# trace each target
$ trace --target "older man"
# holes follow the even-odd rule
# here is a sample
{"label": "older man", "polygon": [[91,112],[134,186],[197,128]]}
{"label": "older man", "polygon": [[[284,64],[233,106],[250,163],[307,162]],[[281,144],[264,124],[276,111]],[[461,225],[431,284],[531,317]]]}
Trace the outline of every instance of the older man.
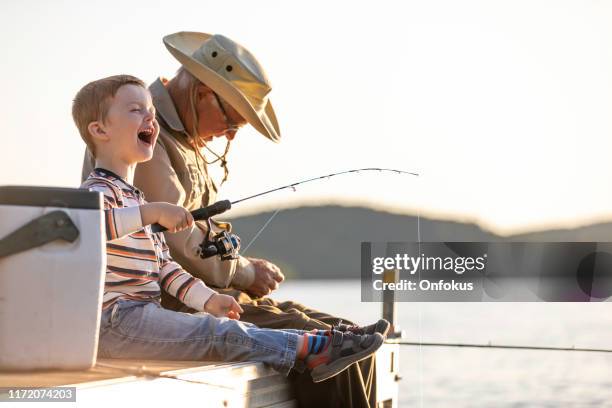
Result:
{"label": "older man", "polygon": [[[271,87],[263,69],[253,55],[245,48],[224,36],[189,32],[181,32],[164,37],[164,44],[182,66],[172,80],[158,79],[150,87],[161,131],[152,160],[138,165],[135,175],[135,185],[143,191],[149,202],[163,201],[177,204],[192,210],[215,203],[217,186],[209,175],[207,165],[218,160],[227,173],[225,157],[238,129],[248,123],[270,140],[278,142],[281,136],[274,110],[268,98]],[[174,259],[193,275],[218,288],[220,292],[232,295],[239,301],[244,311],[242,319],[261,327],[329,330],[333,327],[340,330],[386,332],[389,324],[381,320],[378,325],[362,328],[340,324],[340,319],[291,301],[281,303],[267,297],[285,278],[277,266],[265,260],[239,256],[233,260],[221,260],[217,257],[202,259],[198,254],[199,245],[213,233],[205,222],[196,222],[193,227],[174,234],[165,234]],[[352,366],[342,374],[322,383],[314,384],[303,374],[295,374],[296,392],[301,406],[373,406],[375,401],[374,359],[370,358]],[[225,154],[217,155],[206,144],[216,137],[224,137],[228,140]],[[186,307],[170,297],[165,297],[162,302],[166,308],[187,311]],[[215,222],[212,228],[219,231],[232,228],[228,223]],[[91,169],[91,161],[86,158],[82,174],[87,175]],[[208,161],[204,150],[215,156],[216,160]]]}

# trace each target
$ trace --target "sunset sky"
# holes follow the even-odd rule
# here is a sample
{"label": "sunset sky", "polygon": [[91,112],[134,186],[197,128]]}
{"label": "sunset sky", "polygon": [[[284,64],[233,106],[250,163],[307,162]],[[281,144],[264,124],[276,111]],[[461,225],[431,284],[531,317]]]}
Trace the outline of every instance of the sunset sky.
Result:
{"label": "sunset sky", "polygon": [[312,2],[108,1],[101,2],[13,0],[0,3],[0,49],[4,50],[0,69],[4,82],[0,110],[3,143],[0,185],[78,186],[84,146],[72,122],[70,112],[72,97],[84,83],[112,74],[129,73],[150,82],[160,75],[171,77],[179,65],[162,45],[162,36],[179,30],[224,34],[249,48],[265,68],[274,86],[271,95],[284,139],[276,146],[251,128],[240,131],[230,153],[230,181],[223,186],[222,197],[235,199],[300,179],[358,167],[386,167],[419,172],[421,177],[382,175],[345,176],[238,205],[236,211],[327,201],[365,204],[442,217],[477,221],[502,233],[536,227],[571,226],[612,218],[612,1],[492,1]]}

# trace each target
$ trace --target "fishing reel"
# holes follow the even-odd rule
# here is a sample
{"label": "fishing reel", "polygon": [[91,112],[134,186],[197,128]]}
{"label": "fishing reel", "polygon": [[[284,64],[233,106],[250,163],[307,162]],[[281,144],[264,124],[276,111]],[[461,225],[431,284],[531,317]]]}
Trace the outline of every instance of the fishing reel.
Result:
{"label": "fishing reel", "polygon": [[211,238],[212,225],[209,218],[207,219],[208,227],[208,232],[204,241],[199,246],[198,255],[203,259],[215,256],[219,256],[221,260],[231,260],[239,258],[240,238],[235,234],[229,233],[226,231],[222,231]]}
{"label": "fishing reel", "polygon": [[[236,235],[223,231],[211,237],[213,229],[211,221],[211,217],[218,215],[230,209],[232,203],[228,200],[224,200],[215,203],[209,206],[192,211],[193,220],[206,220],[208,227],[208,231],[204,240],[199,246],[197,252],[200,257],[204,259],[218,255],[223,260],[230,260],[239,258],[240,238]],[[152,224],[152,232],[162,232],[167,229],[158,224]]]}

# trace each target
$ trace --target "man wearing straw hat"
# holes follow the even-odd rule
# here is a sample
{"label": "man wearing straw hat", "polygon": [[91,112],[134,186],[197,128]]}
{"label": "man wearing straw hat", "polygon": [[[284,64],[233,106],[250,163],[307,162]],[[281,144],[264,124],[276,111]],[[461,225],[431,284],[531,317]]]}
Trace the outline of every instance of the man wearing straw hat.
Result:
{"label": "man wearing straw hat", "polygon": [[[160,127],[160,132],[152,160],[138,164],[134,184],[144,192],[148,202],[165,201],[193,210],[215,203],[217,187],[209,175],[207,164],[219,162],[224,169],[224,182],[228,174],[226,158],[230,143],[240,127],[249,124],[273,142],[279,142],[281,138],[279,126],[269,96],[271,86],[262,67],[249,51],[227,37],[193,32],[180,32],[163,37],[164,44],[182,66],[171,80],[159,78],[150,87]],[[174,234],[166,234],[166,239],[174,259],[193,275],[237,299],[244,311],[241,319],[265,328],[291,328],[309,330],[328,330],[333,327],[340,330],[385,332],[389,329],[386,321],[364,328],[342,324],[339,318],[313,310],[292,301],[279,303],[267,296],[285,279],[278,267],[266,260],[241,257],[235,260],[222,261],[217,257],[201,259],[196,252],[209,230],[205,222],[196,222],[193,227]],[[336,377],[318,384],[312,383],[307,374],[295,374],[296,393],[301,406],[343,406],[366,407],[375,405],[375,365],[373,356],[351,367]],[[225,137],[227,141],[225,152],[219,156],[206,145],[216,137]],[[174,310],[189,311],[170,296],[162,298],[164,306]],[[90,174],[92,161],[86,158],[83,170],[84,175]],[[226,223],[214,222],[213,227],[219,230],[232,228]],[[207,161],[204,150],[215,156],[216,160]]]}

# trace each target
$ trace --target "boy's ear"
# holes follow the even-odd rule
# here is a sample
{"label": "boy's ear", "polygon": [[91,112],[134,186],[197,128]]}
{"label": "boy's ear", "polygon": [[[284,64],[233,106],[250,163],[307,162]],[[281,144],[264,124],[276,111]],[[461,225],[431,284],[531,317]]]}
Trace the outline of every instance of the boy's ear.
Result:
{"label": "boy's ear", "polygon": [[106,133],[103,124],[99,121],[94,121],[90,122],[87,128],[90,134],[94,140],[101,141],[105,141],[109,140],[109,137]]}

